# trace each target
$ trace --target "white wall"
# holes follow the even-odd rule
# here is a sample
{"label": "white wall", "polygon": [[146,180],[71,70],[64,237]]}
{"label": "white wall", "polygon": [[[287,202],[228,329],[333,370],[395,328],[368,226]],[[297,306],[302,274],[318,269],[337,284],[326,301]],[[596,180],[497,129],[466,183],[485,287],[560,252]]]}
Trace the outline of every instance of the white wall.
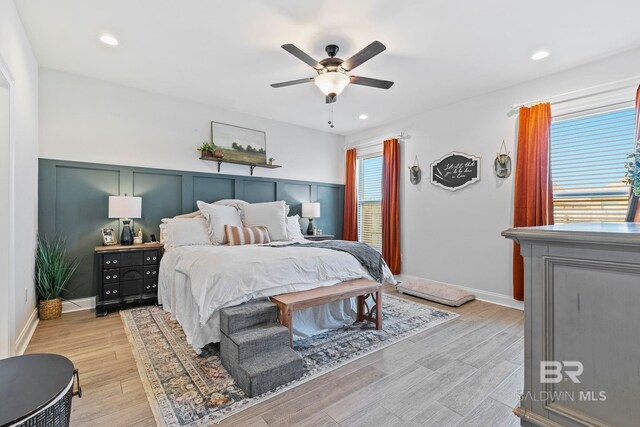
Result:
{"label": "white wall", "polygon": [[[45,158],[208,172],[216,172],[217,163],[200,161],[196,149],[203,140],[210,140],[210,121],[217,121],[267,131],[267,155],[284,167],[273,170],[256,168],[254,175],[283,178],[338,183],[344,182],[344,167],[342,159],[344,137],[227,110],[223,110],[206,105],[49,69],[40,68],[40,157]],[[223,164],[221,173],[249,175],[248,167]]]}
{"label": "white wall", "polygon": [[33,277],[34,254],[37,225],[38,92],[38,66],[12,0],[0,0],[0,68],[6,68],[11,89],[11,147],[9,153],[3,151],[2,156],[8,156],[9,174],[2,174],[0,184],[10,197],[8,209],[4,213],[14,219],[8,234],[0,232],[0,245],[9,252],[8,289],[2,289],[0,311],[0,328],[5,332],[4,341],[0,343],[0,358],[21,351],[35,323],[30,321],[34,319],[35,296]]}
{"label": "white wall", "polygon": [[[521,307],[511,296],[511,243],[500,236],[500,232],[512,225],[513,186],[514,175],[505,180],[496,178],[493,169],[493,161],[503,139],[512,155],[515,168],[514,143],[517,139],[517,115],[507,116],[512,104],[551,96],[640,75],[640,49],[493,93],[433,110],[346,137],[349,144],[398,131],[407,132],[411,137],[402,144],[401,211],[401,248],[403,264],[403,274],[436,280],[476,289],[479,297],[501,303]],[[452,151],[461,151],[482,157],[481,181],[454,193],[435,187],[429,183],[429,163]],[[423,181],[417,187],[410,184],[407,172],[417,154],[423,173]]]}

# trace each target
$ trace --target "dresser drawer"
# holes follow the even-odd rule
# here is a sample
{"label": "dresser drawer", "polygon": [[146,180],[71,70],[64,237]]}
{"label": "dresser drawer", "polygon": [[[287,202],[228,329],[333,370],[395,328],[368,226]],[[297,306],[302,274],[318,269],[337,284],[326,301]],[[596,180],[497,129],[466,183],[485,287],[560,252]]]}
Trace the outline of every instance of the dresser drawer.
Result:
{"label": "dresser drawer", "polygon": [[145,265],[152,264],[157,264],[158,262],[159,256],[159,252],[154,250],[155,251],[145,251],[144,254],[144,263]]}
{"label": "dresser drawer", "polygon": [[141,280],[134,280],[132,281],[126,281],[120,283],[120,292],[122,297],[137,295],[142,295],[143,281]]}
{"label": "dresser drawer", "polygon": [[106,285],[106,283],[111,283],[118,282],[120,279],[120,269],[115,268],[117,269],[107,269],[103,270],[103,281]]}
{"label": "dresser drawer", "polygon": [[121,267],[132,266],[139,266],[143,265],[143,253],[138,251],[134,252],[124,252],[120,254],[120,261]]}
{"label": "dresser drawer", "polygon": [[157,279],[148,279],[144,281],[144,288],[143,290],[145,294],[153,293],[157,293]]}
{"label": "dresser drawer", "polygon": [[103,257],[103,268],[110,268],[119,267],[120,265],[120,254],[105,254]]}
{"label": "dresser drawer", "polygon": [[103,286],[103,298],[106,300],[112,299],[116,299],[120,297],[119,287],[119,283],[114,283],[106,284],[106,282]]}
{"label": "dresser drawer", "polygon": [[140,280],[143,279],[143,266],[133,266],[131,267],[126,267],[120,268],[120,281]]}
{"label": "dresser drawer", "polygon": [[158,273],[158,269],[157,265],[152,265],[154,266],[145,266],[144,269],[144,278],[147,279],[156,278],[157,280]]}

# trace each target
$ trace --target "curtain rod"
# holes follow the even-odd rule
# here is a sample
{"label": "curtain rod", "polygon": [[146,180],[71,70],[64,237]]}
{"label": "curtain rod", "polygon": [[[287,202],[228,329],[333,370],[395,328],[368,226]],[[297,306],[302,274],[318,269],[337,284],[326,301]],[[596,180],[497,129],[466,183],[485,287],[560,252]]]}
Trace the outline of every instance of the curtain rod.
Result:
{"label": "curtain rod", "polygon": [[358,148],[365,148],[376,145],[381,144],[384,140],[391,139],[397,139],[401,140],[404,139],[408,139],[408,135],[404,132],[396,132],[390,135],[384,135],[379,137],[358,141],[344,146],[345,151],[349,149]]}
{"label": "curtain rod", "polygon": [[[633,77],[616,81],[593,86],[564,93],[548,97],[515,104],[511,105],[511,110],[516,110],[522,107],[533,105],[543,102],[550,102],[555,99],[560,98],[569,97],[565,99],[561,99],[555,103],[559,103],[566,102],[579,99],[584,97],[591,96],[625,88],[635,86],[640,79],[640,76]],[[625,83],[629,83],[630,84],[603,90],[600,92],[570,97],[570,96],[581,93],[586,91],[590,91],[614,85],[622,84]]]}

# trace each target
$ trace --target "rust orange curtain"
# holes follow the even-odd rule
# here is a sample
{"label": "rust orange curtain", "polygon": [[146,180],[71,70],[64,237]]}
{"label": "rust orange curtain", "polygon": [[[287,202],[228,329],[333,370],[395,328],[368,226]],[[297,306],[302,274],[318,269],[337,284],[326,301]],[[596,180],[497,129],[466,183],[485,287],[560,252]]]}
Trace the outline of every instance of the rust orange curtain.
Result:
{"label": "rust orange curtain", "polygon": [[343,240],[358,241],[358,225],[357,220],[358,216],[357,209],[357,162],[356,149],[350,149],[346,151],[346,174],[344,200],[343,238]]}
{"label": "rust orange curtain", "polygon": [[400,230],[399,197],[400,155],[400,145],[397,139],[385,140],[383,145],[382,204],[382,254],[389,268],[393,274],[399,274],[401,269],[400,246]]}
{"label": "rust orange curtain", "polygon": [[[514,197],[514,227],[539,226],[553,224],[553,200],[549,157],[550,145],[551,109],[549,103],[543,103],[530,107],[522,107],[519,111],[519,124]],[[524,267],[519,245],[514,243],[513,258],[513,295],[516,300],[524,301]]]}
{"label": "rust orange curtain", "polygon": [[[638,197],[633,194],[634,193],[630,191],[629,206],[627,214],[626,221],[631,222],[640,222],[640,209],[638,209],[639,202]],[[635,148],[639,150],[640,138],[640,86],[639,86],[636,93],[635,112],[636,115],[635,120]]]}

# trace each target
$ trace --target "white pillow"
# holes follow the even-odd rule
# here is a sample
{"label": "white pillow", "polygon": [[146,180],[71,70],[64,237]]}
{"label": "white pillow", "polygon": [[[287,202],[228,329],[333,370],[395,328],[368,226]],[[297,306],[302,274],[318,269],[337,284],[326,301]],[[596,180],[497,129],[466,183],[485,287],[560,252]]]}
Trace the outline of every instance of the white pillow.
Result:
{"label": "white pillow", "polygon": [[293,240],[304,239],[304,237],[301,231],[300,224],[299,219],[300,221],[300,215],[295,215],[293,216],[287,217],[287,232],[289,240]]}
{"label": "white pillow", "polygon": [[240,214],[235,206],[208,204],[198,200],[197,205],[207,222],[210,235],[215,244],[224,244],[228,243],[224,228],[225,225],[236,227],[241,227],[243,226]]}
{"label": "white pillow", "polygon": [[244,226],[264,226],[268,229],[271,241],[277,241],[288,240],[287,229],[286,212],[285,207],[286,205],[284,201],[259,203],[243,205],[242,208],[244,215]]}
{"label": "white pillow", "polygon": [[213,205],[219,205],[234,206],[238,206],[238,207],[249,204],[248,202],[238,199],[223,199],[210,203]]}
{"label": "white pillow", "polygon": [[163,219],[160,226],[163,242],[165,249],[170,249],[183,246],[204,245],[211,245],[212,243],[210,239],[206,221],[200,217],[198,218],[183,218]]}

